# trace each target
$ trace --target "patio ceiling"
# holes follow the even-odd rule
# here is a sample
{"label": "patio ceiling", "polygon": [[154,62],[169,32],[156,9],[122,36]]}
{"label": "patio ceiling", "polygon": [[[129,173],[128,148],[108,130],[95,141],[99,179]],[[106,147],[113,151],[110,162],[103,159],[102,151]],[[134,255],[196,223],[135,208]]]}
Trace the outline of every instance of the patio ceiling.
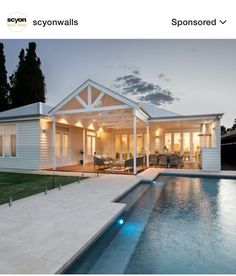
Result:
{"label": "patio ceiling", "polygon": [[[104,130],[108,129],[127,128],[133,128],[133,109],[122,109],[120,110],[95,111],[73,114],[63,114],[55,115],[55,118],[58,123],[66,124],[81,127],[89,128],[98,130],[101,126]],[[137,119],[137,127],[144,127],[145,123],[138,118]]]}

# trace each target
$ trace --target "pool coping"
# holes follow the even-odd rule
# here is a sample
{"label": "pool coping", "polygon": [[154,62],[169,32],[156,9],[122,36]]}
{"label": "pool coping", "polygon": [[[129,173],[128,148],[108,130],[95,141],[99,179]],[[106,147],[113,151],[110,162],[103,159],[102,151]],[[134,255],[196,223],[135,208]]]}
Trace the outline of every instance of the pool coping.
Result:
{"label": "pool coping", "polygon": [[62,274],[74,261],[78,258],[98,239],[114,222],[125,210],[126,206],[126,204],[122,204],[124,205],[121,210],[111,218],[97,233],[80,248],[76,254],[75,254],[59,269],[54,273],[56,274]]}

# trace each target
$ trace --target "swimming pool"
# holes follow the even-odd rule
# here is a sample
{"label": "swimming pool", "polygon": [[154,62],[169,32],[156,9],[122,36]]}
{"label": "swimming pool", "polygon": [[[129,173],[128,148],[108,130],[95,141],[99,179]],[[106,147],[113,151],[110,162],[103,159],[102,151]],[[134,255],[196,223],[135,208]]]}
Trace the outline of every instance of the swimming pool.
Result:
{"label": "swimming pool", "polygon": [[127,273],[134,274],[143,273],[147,274],[172,273],[236,273],[236,179],[229,179],[207,178],[162,175],[157,178],[156,183],[142,183],[119,201],[129,203],[127,214],[123,216],[121,221],[115,223],[79,258],[67,269],[64,273],[120,273]]}

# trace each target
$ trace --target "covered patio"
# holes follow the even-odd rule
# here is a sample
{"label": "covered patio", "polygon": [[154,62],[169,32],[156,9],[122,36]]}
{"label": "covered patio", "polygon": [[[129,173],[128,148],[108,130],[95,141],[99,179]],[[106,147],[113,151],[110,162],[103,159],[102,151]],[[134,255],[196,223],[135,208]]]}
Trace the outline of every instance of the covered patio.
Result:
{"label": "covered patio", "polygon": [[[88,81],[74,92],[64,101],[57,106],[52,111],[52,161],[54,170],[65,170],[74,168],[80,171],[100,171],[114,173],[132,173],[136,174],[138,170],[142,170],[149,165],[145,160],[144,156],[149,156],[149,132],[148,115],[140,109],[138,104],[128,99],[93,82]],[[138,133],[146,134],[140,145]],[[110,163],[102,162],[105,159],[109,159]],[[74,164],[77,154],[77,164]],[[139,160],[142,155],[142,161]],[[98,159],[101,159],[100,163]]]}
{"label": "covered patio", "polygon": [[[48,151],[51,156],[51,164],[50,169],[62,171],[95,172],[127,174],[135,174],[149,167],[173,167],[191,169],[207,168],[215,157],[220,145],[219,139],[220,123],[221,114],[215,114],[184,116],[145,104],[139,104],[94,82],[89,80],[81,86],[49,112],[50,117],[41,121],[42,128],[46,124],[51,134]],[[170,161],[175,157],[175,162]]]}

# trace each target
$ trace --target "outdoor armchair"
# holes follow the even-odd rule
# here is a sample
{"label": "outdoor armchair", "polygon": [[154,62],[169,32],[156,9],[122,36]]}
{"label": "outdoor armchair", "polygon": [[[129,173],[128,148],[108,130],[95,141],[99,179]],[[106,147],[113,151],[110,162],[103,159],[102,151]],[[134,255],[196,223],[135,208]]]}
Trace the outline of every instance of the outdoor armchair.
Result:
{"label": "outdoor armchair", "polygon": [[158,165],[160,166],[164,166],[168,167],[168,156],[165,154],[160,154],[158,157]]}

